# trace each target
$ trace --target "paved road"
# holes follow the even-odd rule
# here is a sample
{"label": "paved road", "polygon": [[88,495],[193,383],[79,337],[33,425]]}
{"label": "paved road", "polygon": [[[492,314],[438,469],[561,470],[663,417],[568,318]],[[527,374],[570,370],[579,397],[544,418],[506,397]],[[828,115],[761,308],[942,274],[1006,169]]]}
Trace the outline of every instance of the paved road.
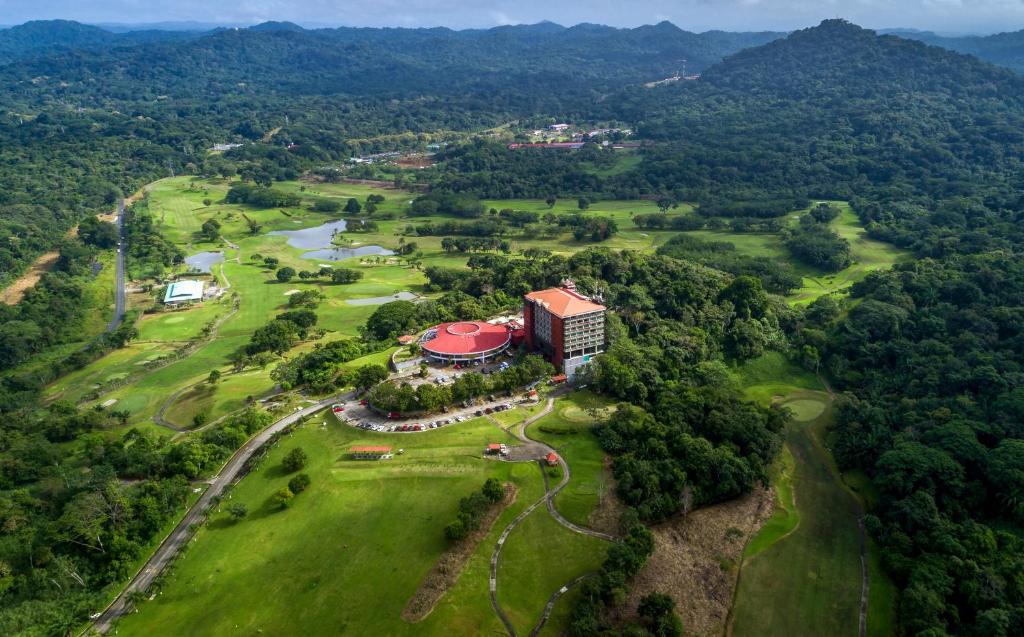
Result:
{"label": "paved road", "polygon": [[96,619],[91,628],[104,635],[117,619],[129,609],[128,598],[135,593],[144,593],[154,580],[173,559],[191,537],[190,527],[201,522],[212,500],[222,495],[224,491],[236,478],[247,460],[274,435],[294,423],[300,418],[316,412],[345,397],[335,396],[321,401],[276,421],[244,444],[229,460],[218,475],[211,479],[206,491],[186,513],[179,523],[161,544],[153,555],[125,587],[115,600]]}
{"label": "paved road", "polygon": [[122,197],[118,202],[117,215],[117,222],[119,234],[118,250],[116,256],[115,287],[115,309],[113,317],[106,328],[106,332],[112,332],[120,326],[125,313],[125,251],[127,246],[124,223],[125,201]]}

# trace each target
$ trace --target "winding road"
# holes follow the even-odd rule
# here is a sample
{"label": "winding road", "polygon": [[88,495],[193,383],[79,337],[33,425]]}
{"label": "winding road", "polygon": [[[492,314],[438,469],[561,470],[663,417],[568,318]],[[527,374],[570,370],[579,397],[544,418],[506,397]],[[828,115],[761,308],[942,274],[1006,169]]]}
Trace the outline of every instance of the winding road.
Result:
{"label": "winding road", "polygon": [[[345,394],[328,398],[281,418],[264,429],[239,448],[217,475],[212,478],[207,489],[185,514],[178,524],[163,541],[156,551],[110,604],[93,623],[91,628],[101,634],[105,634],[112,627],[113,623],[129,609],[131,596],[144,593],[190,539],[192,535],[192,527],[202,521],[212,501],[223,494],[225,490],[239,475],[248,459],[276,434],[306,416],[311,415],[349,396]],[[87,626],[82,635],[89,631]]]}
{"label": "winding road", "polygon": [[[509,535],[521,522],[544,502],[549,512],[558,523],[573,532],[612,542],[618,541],[614,536],[577,525],[565,519],[556,509],[553,502],[556,495],[566,487],[571,478],[570,467],[561,455],[544,442],[529,438],[525,433],[528,426],[552,412],[555,400],[554,394],[547,399],[544,410],[526,419],[511,432],[522,442],[543,447],[544,455],[554,452],[558,456],[563,476],[561,481],[552,490],[541,460],[537,462],[544,479],[545,494],[513,519],[504,529],[498,539],[491,557],[489,580],[489,593],[492,607],[511,637],[516,637],[516,631],[509,618],[501,607],[497,597],[497,574],[501,551]],[[576,578],[562,587],[552,595],[538,623],[531,632],[531,636],[539,634],[550,615],[555,603],[560,596],[593,574],[587,574]]]}

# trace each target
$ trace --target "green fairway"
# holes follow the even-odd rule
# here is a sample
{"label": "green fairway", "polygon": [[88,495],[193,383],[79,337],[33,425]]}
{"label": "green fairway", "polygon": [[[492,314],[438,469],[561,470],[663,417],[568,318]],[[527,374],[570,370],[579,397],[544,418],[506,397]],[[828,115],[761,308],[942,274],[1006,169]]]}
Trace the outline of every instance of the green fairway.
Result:
{"label": "green fairway", "polygon": [[544,507],[538,507],[509,535],[502,552],[498,572],[498,597],[502,607],[509,617],[519,634],[527,635],[536,624],[540,616],[538,610],[543,608],[551,595],[562,586],[578,576],[598,570],[604,560],[609,544],[599,539],[574,533],[558,524]]}
{"label": "green fairway", "polygon": [[[795,367],[779,354],[771,354],[746,364],[737,370],[737,378],[749,397],[764,404],[773,402],[790,409],[794,419],[787,431],[785,448],[773,468],[772,481],[776,498],[776,511],[747,545],[732,614],[732,633],[738,637],[753,635],[797,637],[805,635],[857,635],[859,627],[859,609],[862,589],[859,521],[861,506],[842,481],[822,438],[831,417],[831,400],[814,375]],[[868,626],[870,635],[889,637],[893,634],[893,583],[880,567],[877,547],[870,543],[868,549],[870,588]]]}
{"label": "green fairway", "polygon": [[[342,426],[330,415],[317,417],[276,445],[263,464],[232,491],[223,503],[246,503],[250,515],[240,522],[232,522],[225,511],[216,511],[166,577],[159,595],[119,623],[120,635],[221,635],[241,631],[247,634],[321,634],[328,625],[333,634],[421,635],[489,632],[499,625],[487,599],[487,560],[501,527],[544,492],[540,474],[533,463],[514,464],[483,460],[480,451],[486,442],[514,440],[484,418],[421,435],[395,436],[373,434]],[[549,595],[571,578],[596,566],[603,555],[593,540],[558,527],[542,507],[510,536],[502,567],[509,569],[509,608],[527,626],[536,622]],[[478,488],[489,475],[516,484],[520,492],[514,505],[502,514],[488,538],[479,545],[457,584],[425,621],[410,626],[399,618],[402,608],[446,546],[442,528],[454,517],[458,499]],[[285,452],[300,446],[311,456],[305,471],[312,477],[311,488],[296,497],[290,509],[278,512],[269,503],[270,496],[291,478],[279,468]],[[388,461],[352,461],[346,452],[354,444],[386,444],[404,448],[404,453]]]}
{"label": "green fairway", "polygon": [[555,504],[560,513],[572,522],[584,526],[589,526],[591,515],[601,499],[611,487],[611,475],[604,465],[605,453],[591,431],[597,421],[587,410],[591,410],[600,417],[606,414],[610,401],[589,392],[580,391],[557,399],[554,411],[530,425],[527,433],[529,437],[542,441],[553,447],[569,464],[571,471],[570,483],[555,497]]}

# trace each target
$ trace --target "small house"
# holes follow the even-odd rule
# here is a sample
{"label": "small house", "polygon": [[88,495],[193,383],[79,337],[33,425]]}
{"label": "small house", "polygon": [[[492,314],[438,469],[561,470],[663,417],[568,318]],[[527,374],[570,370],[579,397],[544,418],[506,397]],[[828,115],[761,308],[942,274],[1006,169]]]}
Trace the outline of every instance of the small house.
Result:
{"label": "small house", "polygon": [[389,459],[393,457],[391,446],[355,446],[350,448],[350,452],[354,460],[378,460]]}
{"label": "small house", "polygon": [[545,459],[548,466],[554,466],[558,464],[559,458],[557,454],[553,452],[550,452]]}

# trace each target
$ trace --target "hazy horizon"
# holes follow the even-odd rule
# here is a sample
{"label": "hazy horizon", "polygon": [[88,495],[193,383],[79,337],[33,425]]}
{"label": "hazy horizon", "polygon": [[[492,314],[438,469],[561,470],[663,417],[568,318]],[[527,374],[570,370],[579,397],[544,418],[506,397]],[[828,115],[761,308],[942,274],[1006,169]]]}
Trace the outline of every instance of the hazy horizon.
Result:
{"label": "hazy horizon", "polygon": [[609,0],[581,2],[527,0],[487,2],[459,0],[243,0],[231,6],[208,6],[201,0],[182,0],[158,5],[135,0],[98,0],[86,4],[76,0],[0,0],[4,16],[1,22],[8,27],[33,20],[64,19],[110,27],[147,26],[162,23],[196,23],[203,26],[249,26],[268,21],[290,21],[308,28],[348,26],[361,27],[447,27],[455,29],[482,28],[514,24],[532,24],[546,20],[567,26],[586,22],[620,27],[633,27],[667,20],[685,30],[700,32],[710,30],[741,31],[789,31],[816,25],[823,19],[840,17],[870,29],[909,29],[951,34],[984,34],[1024,29],[1024,1],[1011,0],[828,0],[821,2],[799,0],[638,0],[627,5]]}

